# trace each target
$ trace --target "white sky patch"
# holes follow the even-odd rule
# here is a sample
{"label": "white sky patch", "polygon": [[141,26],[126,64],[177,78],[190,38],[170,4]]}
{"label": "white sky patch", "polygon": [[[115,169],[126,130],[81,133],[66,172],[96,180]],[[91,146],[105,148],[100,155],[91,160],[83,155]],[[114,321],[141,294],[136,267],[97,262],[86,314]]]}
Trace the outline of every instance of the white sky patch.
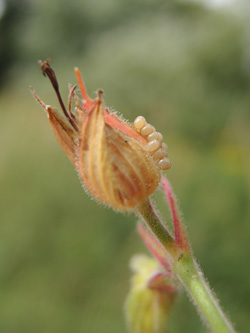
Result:
{"label": "white sky patch", "polygon": [[188,1],[202,3],[206,6],[210,8],[217,8],[228,7],[234,4],[238,0],[185,0]]}
{"label": "white sky patch", "polygon": [[207,6],[214,7],[220,7],[230,5],[235,1],[233,0],[202,0]]}

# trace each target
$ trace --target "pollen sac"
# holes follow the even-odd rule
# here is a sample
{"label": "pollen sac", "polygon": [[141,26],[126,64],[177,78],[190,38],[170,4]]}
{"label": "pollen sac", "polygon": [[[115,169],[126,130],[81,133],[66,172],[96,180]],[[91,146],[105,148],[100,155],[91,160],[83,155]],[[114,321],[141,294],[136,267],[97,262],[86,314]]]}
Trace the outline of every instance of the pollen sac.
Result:
{"label": "pollen sac", "polygon": [[155,130],[153,126],[149,124],[146,124],[141,130],[141,135],[146,136],[154,132],[154,130]]}
{"label": "pollen sac", "polygon": [[170,169],[172,165],[171,161],[165,157],[159,161],[159,165],[161,169],[166,170]]}
{"label": "pollen sac", "polygon": [[157,132],[153,131],[155,132],[153,132],[147,136],[147,140],[150,141],[152,141],[156,139],[157,140],[160,142],[162,141],[163,137],[161,133]]}
{"label": "pollen sac", "polygon": [[144,137],[146,138],[148,142],[146,148],[151,154],[152,157],[160,170],[166,170],[170,169],[172,165],[171,161],[167,158],[168,156],[168,147],[166,143],[162,142],[163,138],[162,134],[158,132],[156,132],[154,127],[146,122],[145,118],[141,116],[139,116],[135,119],[134,124],[134,126],[139,133]]}
{"label": "pollen sac", "polygon": [[147,148],[149,152],[153,152],[157,150],[157,148],[158,150],[160,146],[160,142],[156,139],[155,139],[151,141],[147,144]]}
{"label": "pollen sac", "polygon": [[147,124],[145,118],[141,116],[139,116],[135,119],[134,123],[134,127],[138,130],[140,130]]}

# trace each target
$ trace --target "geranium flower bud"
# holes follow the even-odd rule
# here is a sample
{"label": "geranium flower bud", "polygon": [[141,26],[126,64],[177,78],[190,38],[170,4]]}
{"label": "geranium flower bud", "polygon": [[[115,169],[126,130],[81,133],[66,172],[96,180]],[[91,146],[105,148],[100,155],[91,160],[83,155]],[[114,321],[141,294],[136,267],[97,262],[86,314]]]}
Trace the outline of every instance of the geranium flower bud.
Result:
{"label": "geranium flower bud", "polygon": [[168,319],[178,291],[175,280],[170,277],[165,273],[154,259],[144,255],[135,255],[131,261],[131,268],[133,272],[133,276],[131,282],[130,290],[126,300],[125,308],[125,312],[129,329],[130,332],[137,333],[150,333],[155,332],[160,333],[167,332],[166,328]]}
{"label": "geranium flower bud", "polygon": [[[59,92],[59,86],[55,75],[47,60],[40,64],[44,75],[48,76],[55,90],[63,112],[62,116],[56,109],[44,104],[32,89],[35,97],[45,109],[56,137],[66,154],[77,170],[87,192],[104,204],[120,210],[129,210],[140,204],[155,191],[159,183],[161,175],[161,170],[165,170],[171,167],[171,163],[167,158],[167,149],[162,142],[162,135],[156,132],[153,126],[147,123],[143,117],[138,117],[132,125],[125,121],[115,113],[107,108],[101,98],[102,90],[98,91],[97,98],[93,100],[88,96],[78,69],[75,70],[83,100],[82,105],[74,94],[75,86],[70,90],[69,105],[69,111],[66,110]],[[74,113],[71,112],[71,101],[73,97],[76,105]]]}

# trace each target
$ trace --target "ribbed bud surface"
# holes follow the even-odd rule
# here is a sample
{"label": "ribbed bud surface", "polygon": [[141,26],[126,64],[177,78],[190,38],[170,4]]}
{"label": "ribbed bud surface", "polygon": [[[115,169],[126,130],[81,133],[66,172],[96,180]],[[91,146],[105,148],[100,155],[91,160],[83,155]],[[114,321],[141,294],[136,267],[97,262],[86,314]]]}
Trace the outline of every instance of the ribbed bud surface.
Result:
{"label": "ribbed bud surface", "polygon": [[102,202],[115,208],[123,210],[129,209],[134,207],[152,194],[158,185],[159,181],[160,173],[153,160],[141,142],[120,130],[105,123],[103,102],[99,98],[94,107],[83,121],[79,142],[78,157],[78,169],[80,176],[89,192]]}
{"label": "ribbed bud surface", "polygon": [[[61,97],[56,76],[49,64],[50,58],[44,62],[39,61],[43,74],[49,78],[58,98],[62,112],[42,102],[31,87],[33,95],[46,111],[57,140],[72,163],[77,170],[84,186],[88,193],[101,202],[118,210],[129,210],[143,203],[156,189],[159,183],[161,170],[166,170],[171,167],[171,163],[167,158],[167,146],[162,142],[162,135],[156,131],[154,127],[146,122],[145,118],[141,116],[136,118],[133,126],[129,124],[107,108],[103,103],[101,96],[102,91],[98,90],[98,98],[94,100],[88,96],[79,71],[76,67],[75,71],[82,96],[82,105],[74,93],[76,86],[70,88],[69,101],[67,110]],[[71,103],[73,99],[75,103],[75,111],[71,112]]]}

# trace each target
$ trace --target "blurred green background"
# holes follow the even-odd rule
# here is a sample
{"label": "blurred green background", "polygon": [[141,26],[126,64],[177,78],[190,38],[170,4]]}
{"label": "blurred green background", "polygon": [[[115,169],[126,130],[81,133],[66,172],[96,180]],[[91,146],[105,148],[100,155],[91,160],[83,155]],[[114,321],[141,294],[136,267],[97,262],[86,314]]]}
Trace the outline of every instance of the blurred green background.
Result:
{"label": "blurred green background", "polygon": [[[205,2],[150,0],[76,0],[71,2],[67,0],[0,0],[0,286],[0,332],[7,333],[38,332],[81,332],[100,333],[127,332],[123,311],[124,301],[129,289],[130,272],[128,266],[131,255],[147,251],[136,233],[136,218],[132,215],[123,216],[96,204],[82,190],[76,173],[54,138],[45,114],[28,91],[31,84],[45,103],[57,106],[57,101],[49,82],[41,74],[37,61],[51,56],[65,102],[69,83],[75,83],[73,68],[79,66],[90,94],[93,98],[97,89],[102,87],[107,105],[116,109],[132,122],[137,115],[142,115],[162,133],[168,145],[173,166],[168,175],[177,195],[188,229],[194,252],[208,279],[239,332],[248,332],[250,325],[250,275],[249,260],[250,212],[249,208],[250,184],[250,9],[248,0],[232,2],[230,6],[207,6]],[[169,323],[170,332],[206,332],[184,291],[178,298]],[[168,211],[163,199],[158,195],[159,206],[169,222]]]}

